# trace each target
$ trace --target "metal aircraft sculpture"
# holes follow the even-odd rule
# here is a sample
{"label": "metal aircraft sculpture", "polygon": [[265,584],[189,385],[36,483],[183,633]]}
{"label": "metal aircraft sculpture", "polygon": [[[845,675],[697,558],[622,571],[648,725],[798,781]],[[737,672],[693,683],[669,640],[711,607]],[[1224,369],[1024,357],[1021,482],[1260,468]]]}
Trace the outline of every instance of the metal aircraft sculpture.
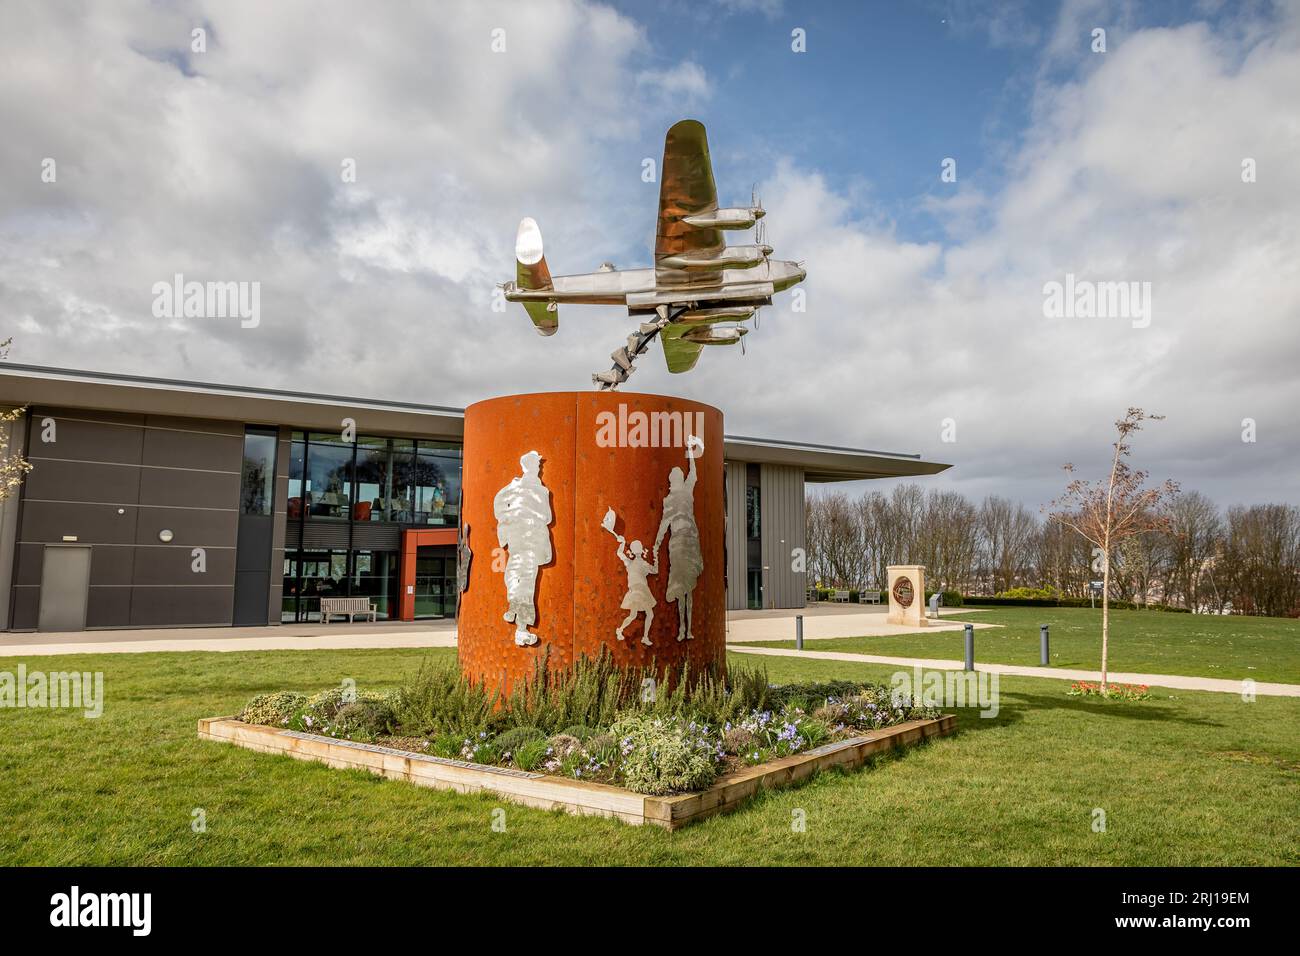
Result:
{"label": "metal aircraft sculpture", "polygon": [[760,225],[754,244],[727,246],[722,231],[754,228],[766,213],[755,197],[747,207],[719,207],[704,125],[688,118],[675,124],[667,132],[660,174],[661,181],[654,267],[619,270],[607,262],[594,273],[552,276],[544,257],[540,229],[531,217],[521,220],[516,239],[517,279],[502,285],[506,300],[522,303],[539,334],[550,336],[558,330],[558,307],[561,303],[625,305],[630,315],[643,318],[640,327],[611,355],[612,369],[592,375],[600,389],[613,389],[627,380],[636,359],[660,336],[669,372],[680,373],[693,369],[704,346],[737,344],[749,330],[742,324],[771,302],[774,294],[789,289],[807,276],[801,263],[770,259],[773,249],[764,242]]}

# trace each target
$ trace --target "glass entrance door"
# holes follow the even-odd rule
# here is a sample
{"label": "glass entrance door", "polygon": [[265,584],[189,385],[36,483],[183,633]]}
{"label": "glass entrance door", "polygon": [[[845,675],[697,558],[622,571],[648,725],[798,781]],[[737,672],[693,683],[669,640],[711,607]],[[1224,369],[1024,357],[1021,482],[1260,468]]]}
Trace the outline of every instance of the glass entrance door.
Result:
{"label": "glass entrance door", "polygon": [[456,556],[454,546],[422,546],[417,549],[414,592],[415,604],[414,612],[416,620],[455,616],[458,593],[456,583]]}

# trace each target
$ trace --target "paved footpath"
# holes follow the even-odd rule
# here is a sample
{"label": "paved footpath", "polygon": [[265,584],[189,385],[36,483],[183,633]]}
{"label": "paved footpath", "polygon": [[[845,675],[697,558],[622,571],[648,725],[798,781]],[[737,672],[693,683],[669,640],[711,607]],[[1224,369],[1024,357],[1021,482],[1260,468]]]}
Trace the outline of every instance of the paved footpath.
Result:
{"label": "paved footpath", "polygon": [[[804,640],[817,640],[847,637],[872,637],[963,630],[966,621],[955,616],[978,614],[978,610],[944,609],[940,612],[943,620],[929,620],[926,627],[888,623],[884,607],[863,609],[859,605],[821,606],[804,610]],[[795,639],[796,625],[793,611],[765,612],[733,612],[727,614],[727,642],[791,641]],[[979,622],[977,618],[970,621],[977,630],[1001,626]]]}
{"label": "paved footpath", "polygon": [[[170,652],[229,652],[275,650],[316,650],[446,647],[456,647],[456,628],[408,628],[350,630],[337,624],[325,632],[294,633],[290,628],[249,628],[250,634],[232,637],[214,635],[239,629],[211,628],[212,637],[196,637],[193,630],[149,635],[133,632],[124,640],[120,632],[93,632],[97,640],[67,640],[71,635],[52,635],[63,640],[42,640],[17,643],[0,640],[0,657],[30,657],[59,655]],[[36,638],[34,634],[20,637]]]}
{"label": "paved footpath", "polygon": [[[778,656],[788,656],[860,663],[873,663],[944,670],[960,670],[965,666],[963,661],[895,657],[839,652],[760,647],[745,647],[729,645],[728,652]],[[1176,689],[1224,692],[1240,695],[1243,689],[1241,680],[1170,675],[1111,672],[1108,679],[1112,682],[1140,684]],[[1099,681],[1101,672],[1050,667],[1011,665],[977,662],[975,670],[1012,676],[1038,677],[1067,680]],[[1300,684],[1256,682],[1254,690],[1258,696],[1300,697]]]}

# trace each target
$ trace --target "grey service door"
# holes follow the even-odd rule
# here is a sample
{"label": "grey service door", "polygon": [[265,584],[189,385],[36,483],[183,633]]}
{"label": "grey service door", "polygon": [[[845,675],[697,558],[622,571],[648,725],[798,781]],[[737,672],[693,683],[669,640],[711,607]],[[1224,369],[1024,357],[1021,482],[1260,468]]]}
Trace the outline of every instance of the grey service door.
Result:
{"label": "grey service door", "polygon": [[91,547],[46,546],[44,554],[38,625],[40,631],[78,631],[84,629],[86,622],[89,580],[91,564]]}

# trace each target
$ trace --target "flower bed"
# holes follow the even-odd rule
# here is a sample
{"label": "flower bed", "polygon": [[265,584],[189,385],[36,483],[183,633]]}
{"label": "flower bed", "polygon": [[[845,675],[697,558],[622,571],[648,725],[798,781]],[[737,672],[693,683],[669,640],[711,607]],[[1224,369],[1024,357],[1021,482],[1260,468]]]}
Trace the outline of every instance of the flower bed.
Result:
{"label": "flower bed", "polygon": [[861,766],[876,756],[955,731],[956,717],[947,714],[938,718],[910,721],[756,766],[739,769],[718,777],[708,789],[699,792],[664,796],[645,795],[610,785],[425,755],[383,746],[246,723],[230,716],[198,720],[198,737],[256,751],[323,763],[333,768],[362,770],[419,786],[493,795],[530,807],[615,818],[632,825],[653,825],[672,830],[716,814],[734,810],[761,790],[790,785],[831,766],[847,770]]}
{"label": "flower bed", "polygon": [[1096,696],[1114,700],[1145,700],[1150,698],[1149,685],[1128,684],[1108,682],[1104,694],[1099,682],[1078,681],[1073,683],[1067,693],[1071,696]]}
{"label": "flower bed", "polygon": [[451,668],[426,668],[406,687],[387,693],[356,693],[339,687],[311,696],[284,692],[256,697],[241,710],[240,721],[472,764],[612,785],[644,794],[663,795],[705,791],[719,776],[780,760],[906,722],[937,718],[940,712],[894,696],[888,687],[854,682],[809,683],[779,686],[768,685],[765,672],[735,668],[723,678],[688,679],[678,674],[672,692],[644,695],[644,674],[617,671],[604,660],[580,662],[567,676],[539,675],[532,685],[506,700],[467,682]]}

